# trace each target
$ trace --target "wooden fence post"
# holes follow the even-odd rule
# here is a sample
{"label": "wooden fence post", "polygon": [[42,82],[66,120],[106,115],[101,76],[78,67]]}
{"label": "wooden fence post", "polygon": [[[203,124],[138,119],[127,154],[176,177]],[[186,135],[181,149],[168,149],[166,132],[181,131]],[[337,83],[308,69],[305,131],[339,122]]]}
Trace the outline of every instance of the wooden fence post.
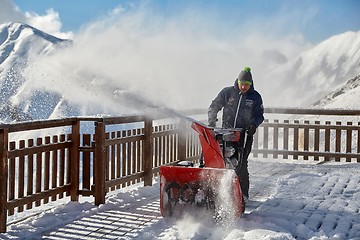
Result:
{"label": "wooden fence post", "polygon": [[94,192],[95,200],[95,205],[105,204],[105,197],[106,193],[105,186],[105,160],[106,162],[105,155],[105,125],[104,123],[99,121],[95,123],[95,157],[94,162],[95,174],[94,178],[95,188],[95,194]]}
{"label": "wooden fence post", "polygon": [[[263,129],[264,130],[263,135],[263,149],[268,150],[269,136],[269,128],[268,126],[264,126]],[[265,151],[263,154],[264,159],[265,158],[269,157],[268,156],[268,155]],[[268,123],[269,121],[270,120],[266,119],[265,118],[264,123]]]}
{"label": "wooden fence post", "polygon": [[[360,128],[357,132],[357,153],[360,153]],[[358,157],[357,162],[360,162],[360,158],[359,159]],[[360,126],[360,122],[358,122],[358,126]]]}
{"label": "wooden fence post", "polygon": [[[277,119],[275,119],[274,122],[276,124],[273,129],[273,150],[277,151],[279,148],[279,142],[278,144],[279,136],[279,127],[277,125],[279,124],[279,120]],[[278,158],[278,154],[277,153],[273,153],[273,158]]]}
{"label": "wooden fence post", "polygon": [[[341,151],[341,145],[342,133],[341,128],[336,128],[335,133],[335,152],[340,153]],[[335,157],[335,162],[340,162],[340,157]],[[342,125],[342,122],[340,121],[336,121],[336,125]]]}
{"label": "wooden fence post", "polygon": [[[326,128],[325,131],[325,152],[329,152],[330,150],[330,128]],[[325,124],[327,125],[331,125],[331,122],[330,121],[326,121]],[[330,159],[329,157],[325,157],[324,160],[325,161],[329,161]]]}
{"label": "wooden fence post", "polygon": [[[320,130],[317,126],[315,129],[314,136],[314,150],[315,152],[319,152],[320,146]],[[314,156],[314,160],[317,161],[319,160],[319,156]],[[315,121],[315,125],[320,125],[320,121]]]}
{"label": "wooden fence post", "polygon": [[[349,129],[347,130],[346,131],[346,153],[351,153],[352,149],[352,131],[353,130]],[[346,160],[346,162],[351,162],[351,158],[349,157],[347,157]],[[352,126],[352,122],[347,122],[347,126]]]}
{"label": "wooden fence post", "polygon": [[186,139],[187,131],[186,122],[184,119],[180,119],[179,121],[178,136],[178,159],[175,160],[186,160],[186,143],[187,137]]}
{"label": "wooden fence post", "polygon": [[[289,126],[284,126],[283,133],[283,149],[286,151],[290,150],[289,149]],[[288,154],[283,154],[283,158],[286,159],[288,159]],[[289,120],[284,120],[284,124],[287,125],[289,124]]]}
{"label": "wooden fence post", "polygon": [[143,160],[144,172],[144,186],[152,186],[152,163],[153,159],[152,146],[152,120],[147,118],[144,122],[144,156]]}
{"label": "wooden fence post", "polygon": [[[303,149],[306,153],[307,152],[309,151],[309,144],[310,132],[310,128],[308,126],[304,126],[303,144]],[[303,157],[304,160],[308,160],[309,159],[308,155],[305,154]],[[309,125],[310,123],[310,121],[306,120],[305,122],[304,120],[304,125]]]}
{"label": "wooden fence post", "polygon": [[71,167],[71,188],[70,193],[71,197],[71,201],[78,201],[79,195],[79,157],[80,137],[80,121],[77,121],[73,123],[72,127],[71,142],[72,140],[71,157],[71,163],[70,161]]}
{"label": "wooden fence post", "polygon": [[8,149],[8,130],[6,129],[0,129],[0,183],[0,233],[5,233],[6,231],[7,215],[7,198],[8,168],[8,160],[7,155]]}
{"label": "wooden fence post", "polygon": [[[298,126],[294,126],[293,131],[294,129],[293,136],[293,151],[298,151],[299,147],[299,128]],[[298,154],[293,154],[293,159],[298,159]],[[296,125],[299,125],[299,120],[294,120],[294,124]]]}

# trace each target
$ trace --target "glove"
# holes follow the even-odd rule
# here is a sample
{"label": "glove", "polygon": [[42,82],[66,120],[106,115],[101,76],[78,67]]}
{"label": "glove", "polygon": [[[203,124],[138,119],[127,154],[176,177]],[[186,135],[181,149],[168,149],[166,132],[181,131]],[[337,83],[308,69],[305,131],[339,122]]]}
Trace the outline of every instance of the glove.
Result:
{"label": "glove", "polygon": [[216,127],[216,120],[209,120],[208,124],[210,128],[211,127]]}
{"label": "glove", "polygon": [[256,132],[256,126],[252,124],[247,128],[247,134],[250,135],[254,135]]}

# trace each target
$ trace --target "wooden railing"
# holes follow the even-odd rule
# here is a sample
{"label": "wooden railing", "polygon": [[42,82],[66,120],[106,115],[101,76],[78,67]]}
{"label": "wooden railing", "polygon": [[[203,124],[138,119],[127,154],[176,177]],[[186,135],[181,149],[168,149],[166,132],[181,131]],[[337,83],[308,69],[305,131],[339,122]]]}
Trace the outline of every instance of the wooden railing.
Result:
{"label": "wooden railing", "polygon": [[[147,117],[143,116],[128,116],[108,118],[75,118],[18,123],[0,126],[0,232],[6,232],[7,216],[33,208],[69,196],[71,201],[78,201],[79,196],[93,196],[96,205],[104,203],[106,193],[141,181],[146,185],[152,185],[153,176],[157,176],[161,165],[174,164],[179,160],[187,159],[196,161],[201,152],[197,136],[190,128],[190,123],[181,118],[173,118],[166,116]],[[252,157],[295,159],[333,161],[360,162],[360,110],[329,110],[268,108],[266,112],[266,121],[260,126],[255,137]],[[206,119],[206,110],[196,110],[185,114],[198,114],[198,120]],[[350,119],[343,123],[337,120],[341,117]],[[317,116],[315,120],[311,120],[312,116]]]}
{"label": "wooden railing", "polygon": [[254,138],[253,157],[258,157],[261,153],[263,158],[269,158],[269,154],[273,158],[313,160],[316,161],[326,161],[333,160],[338,162],[343,160],[347,162],[355,161],[360,163],[360,110],[301,109],[269,108],[265,109],[266,119],[259,129]]}

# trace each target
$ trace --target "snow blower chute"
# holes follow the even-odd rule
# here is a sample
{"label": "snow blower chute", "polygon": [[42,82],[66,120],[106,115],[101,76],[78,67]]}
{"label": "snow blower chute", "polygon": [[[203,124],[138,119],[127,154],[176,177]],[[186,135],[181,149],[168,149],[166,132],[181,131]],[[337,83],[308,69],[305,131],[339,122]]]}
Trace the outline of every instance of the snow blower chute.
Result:
{"label": "snow blower chute", "polygon": [[218,129],[209,127],[200,122],[193,120],[191,126],[199,135],[200,142],[202,149],[199,166],[194,167],[192,163],[188,161],[181,161],[175,166],[160,166],[160,209],[163,217],[179,216],[189,209],[198,208],[199,207],[208,210],[213,211],[215,215],[219,215],[219,212],[231,212],[234,216],[239,217],[243,212],[242,195],[238,178],[234,170],[238,160],[233,158],[234,149],[225,145],[229,142],[238,142],[242,136],[243,131],[240,129]]}

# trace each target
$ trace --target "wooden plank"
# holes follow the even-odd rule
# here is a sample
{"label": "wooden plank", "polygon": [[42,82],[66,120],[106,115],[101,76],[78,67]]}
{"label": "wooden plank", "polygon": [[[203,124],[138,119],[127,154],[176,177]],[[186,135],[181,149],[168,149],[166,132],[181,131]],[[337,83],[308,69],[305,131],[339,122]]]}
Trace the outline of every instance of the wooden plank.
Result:
{"label": "wooden plank", "polygon": [[[320,143],[320,129],[316,128],[314,130],[314,151],[319,151]],[[314,158],[315,161],[318,161],[320,157],[316,156]],[[316,126],[317,125],[320,125],[320,121],[315,121]]]}
{"label": "wooden plank", "polygon": [[[266,125],[263,129],[263,147],[264,149],[268,149],[269,135],[269,129]],[[265,158],[269,157],[268,156],[266,152],[263,156]],[[266,119],[265,118],[264,123],[267,123],[268,121],[268,119]]]}
{"label": "wooden plank", "polygon": [[44,191],[37,193],[31,194],[33,195],[26,196],[22,198],[12,200],[7,203],[7,208],[9,209],[13,209],[19,206],[27,204],[30,204],[34,202],[38,202],[42,200],[47,198],[47,199],[53,195],[59,194],[70,191],[70,184],[69,184],[57,188]]}
{"label": "wooden plank", "polygon": [[[43,167],[42,161],[42,157],[43,153],[42,152],[36,154],[36,163],[35,180],[36,185],[35,187],[35,191],[36,193],[40,193],[41,192],[42,182],[42,165]],[[36,141],[37,146],[43,145],[42,144],[42,138],[37,138],[37,143]],[[41,205],[41,201],[39,200],[35,202],[35,206],[39,206]]]}
{"label": "wooden plank", "polygon": [[[299,147],[299,128],[298,126],[299,122],[300,121],[296,120],[294,121],[295,125],[293,128],[294,133],[293,134],[293,149],[295,152],[298,151]],[[294,154],[293,157],[293,159],[298,159],[298,155]]]}
{"label": "wooden plank", "polygon": [[27,122],[14,123],[6,125],[9,129],[9,133],[12,132],[16,132],[23,131],[40,129],[51,128],[62,127],[67,126],[71,126],[73,122],[78,120],[75,118],[66,118],[64,119],[44,120],[33,121]]}
{"label": "wooden plank", "polygon": [[[154,136],[153,139],[153,151],[155,159],[155,163],[154,166],[160,166],[161,162],[160,161],[160,149],[159,138]],[[158,126],[155,126],[154,129],[155,134],[158,130]]]}
{"label": "wooden plank", "polygon": [[360,154],[358,153],[345,153],[329,152],[325,152],[305,151],[290,151],[292,150],[286,151],[282,150],[264,149],[253,149],[253,151],[258,153],[259,154],[265,154],[263,153],[269,154],[273,154],[274,150],[275,152],[276,150],[277,154],[286,154],[291,155],[306,156],[310,157],[311,156],[315,156],[327,158],[332,158],[336,157],[347,158],[347,157],[352,158],[359,158],[360,156]]}
{"label": "wooden plank", "polygon": [[[169,163],[173,161],[171,153],[172,153],[171,148],[172,150],[172,136],[170,133],[166,138],[166,146],[167,150],[166,152],[167,162],[169,162]],[[171,129],[171,124],[168,124],[167,127],[167,129]]]}
{"label": "wooden plank", "polygon": [[[109,149],[110,145],[106,144],[106,143],[109,139],[109,133],[105,133],[105,144],[104,143],[105,149],[104,156],[105,162],[104,160],[105,177],[105,181],[107,181],[110,179],[109,164],[110,166],[109,153]],[[107,192],[110,190],[106,189],[106,193]]]}
{"label": "wooden plank", "polygon": [[[25,189],[24,190],[25,182],[25,157],[23,156],[21,157],[19,157],[19,163],[18,188],[18,198],[20,198],[24,197],[24,193]],[[21,149],[25,148],[25,142],[24,140],[20,140],[19,143],[19,148]],[[22,212],[24,209],[23,205],[18,207],[18,212]]]}
{"label": "wooden plank", "polygon": [[[116,144],[116,166],[117,164],[116,171],[116,179],[121,177],[121,144]],[[121,138],[121,131],[117,131],[117,136],[116,134],[117,139]],[[118,189],[122,186],[120,185],[118,185],[117,184],[116,189]]]}
{"label": "wooden plank", "polygon": [[[72,173],[71,166],[71,160],[72,156],[70,148],[65,150],[66,155],[65,160],[65,178],[66,176],[65,182],[66,184],[70,184],[71,182],[71,171]],[[66,137],[67,141],[71,140],[71,134],[67,134]],[[70,192],[66,192],[66,196],[70,196]]]}
{"label": "wooden plank", "polygon": [[[141,140],[139,141],[137,141],[137,167],[136,172],[138,173],[142,171],[142,167],[141,165],[143,156],[142,155],[142,150],[143,146],[142,148],[143,141]],[[137,129],[137,135],[141,135],[142,134],[142,130],[141,129]],[[142,181],[141,180],[141,178],[136,181],[138,182]]]}
{"label": "wooden plank", "polygon": [[104,124],[108,125],[117,124],[124,124],[136,122],[142,122],[145,120],[145,116],[125,116],[121,117],[106,117],[100,118],[104,123]]}
{"label": "wooden plank", "polygon": [[[112,145],[110,145],[110,171],[111,175],[110,179],[114,179],[116,178],[115,174],[116,170],[115,160],[116,162],[115,155],[115,151],[116,145],[114,144]],[[111,139],[115,139],[115,132],[111,132]],[[116,189],[115,186],[112,186],[111,189],[111,191],[114,191]]]}
{"label": "wooden plank", "polygon": [[[65,159],[66,157],[65,150],[63,147],[61,150],[60,148],[59,163],[59,186],[64,186],[65,184]],[[62,134],[60,136],[60,142],[65,142],[65,136],[66,135]],[[61,194],[60,192],[59,197],[61,200],[64,196],[64,194],[62,193]]]}
{"label": "wooden plank", "polygon": [[[82,181],[82,185],[83,189],[87,189],[90,190],[90,180],[91,166],[90,168],[91,162],[91,152],[86,151],[84,152],[83,153],[83,163],[82,174],[83,178]],[[83,145],[86,146],[91,146],[91,135],[89,134],[84,134],[82,135],[83,139]]]}
{"label": "wooden plank", "polygon": [[70,174],[71,188],[70,193],[71,197],[71,201],[78,201],[79,197],[78,191],[79,189],[79,175],[80,171],[79,166],[79,160],[80,162],[79,156],[80,136],[80,122],[76,121],[72,126],[71,136],[72,146],[69,151],[70,155],[70,168],[71,166]]}
{"label": "wooden plank", "polygon": [[[346,153],[348,153],[352,152],[352,130],[347,130],[346,133]],[[346,158],[346,162],[351,162],[351,158]],[[352,122],[347,122],[347,126],[351,126],[352,124]]]}
{"label": "wooden plank", "polygon": [[[27,194],[25,195],[29,196],[33,194],[33,183],[34,183],[33,179],[34,167],[34,163],[33,154],[29,154],[31,155],[28,155],[27,170]],[[34,140],[32,139],[28,139],[28,147],[32,147],[34,144]],[[31,209],[32,207],[32,203],[30,203],[26,205],[26,209]]]}
{"label": "wooden plank", "polygon": [[136,141],[140,141],[144,139],[144,135],[141,135],[137,136],[125,136],[120,138],[110,139],[106,141],[105,145],[107,146],[119,144],[124,143],[132,142]]}
{"label": "wooden plank", "polygon": [[271,107],[273,108],[266,108],[264,109],[265,113],[289,114],[293,114],[314,115],[332,115],[336,116],[341,115],[349,115],[347,116],[356,115],[354,116],[360,115],[360,110],[356,110],[338,109],[320,109],[292,108],[277,108]]}
{"label": "wooden plank", "polygon": [[[52,153],[52,169],[51,184],[51,188],[53,189],[58,187],[57,181],[58,175],[58,150],[53,150]],[[55,135],[53,137],[53,143],[58,143],[58,137],[59,136]],[[55,194],[51,196],[51,201],[56,201],[57,197],[56,197],[57,195]]]}
{"label": "wooden plank", "polygon": [[105,186],[107,187],[105,188],[109,188],[113,186],[120,185],[120,184],[123,185],[133,181],[135,181],[139,179],[144,178],[144,172],[141,172],[137,173],[123,177],[111,180],[106,182]]}
{"label": "wooden plank", "polygon": [[[357,129],[357,153],[360,153],[360,128],[359,129],[358,131]],[[360,162],[360,158],[357,158],[357,162]],[[358,121],[358,126],[360,127],[360,121],[359,123]]]}
{"label": "wooden plank", "polygon": [[107,163],[104,163],[108,160],[105,158],[105,153],[106,149],[105,144],[106,137],[105,132],[105,124],[102,122],[96,122],[95,129],[95,160],[94,164],[95,170],[95,190],[94,194],[95,200],[95,205],[105,204],[106,187],[105,184],[105,172],[104,165]]}
{"label": "wooden plank", "polygon": [[[283,148],[286,152],[289,148],[289,130],[288,126],[284,126],[283,129]],[[284,159],[288,159],[288,155],[286,154],[284,154],[283,157]],[[284,120],[284,123],[287,125],[289,122],[289,120]]]}
{"label": "wooden plank", "polygon": [[178,133],[178,129],[166,129],[166,125],[160,125],[162,126],[158,126],[161,130],[162,128],[161,132],[160,130],[156,132],[154,132],[153,136],[154,138],[157,137],[169,136],[169,135]]}
{"label": "wooden plank", "polygon": [[[15,168],[15,158],[9,158],[9,172],[8,179],[9,177],[8,184],[8,192],[9,190],[8,196],[9,200],[11,200],[15,199],[15,175],[16,177]],[[16,146],[15,142],[10,142],[9,145],[9,150],[12,150],[16,148]],[[7,211],[9,215],[13,215],[14,213],[14,209],[11,209]]]}
{"label": "wooden plank", "polygon": [[[135,142],[132,142],[132,168],[131,175],[136,173],[137,165],[136,167],[137,163],[137,148],[136,150],[137,146],[137,141],[133,141]],[[134,129],[133,128],[132,133],[133,136],[136,135],[136,129]],[[135,184],[136,183],[136,179],[132,181],[132,184]]]}
{"label": "wooden plank", "polygon": [[[168,141],[168,135],[164,135],[163,137],[162,135],[163,146],[163,150],[162,154],[163,158],[163,162],[166,164],[170,162],[169,158]],[[163,125],[164,132],[165,130],[166,132],[167,126],[168,125]]]}
{"label": "wooden plank", "polygon": [[70,148],[72,143],[70,142],[64,142],[60,143],[54,144],[35,146],[22,149],[15,149],[11,151],[9,151],[9,158],[25,156],[27,155],[41,153],[48,151],[52,151],[60,149]]}
{"label": "wooden plank", "polygon": [[[126,175],[131,175],[132,169],[131,171],[132,165],[132,143],[130,142],[128,143],[127,144],[127,164]],[[127,136],[131,136],[131,130],[127,130]],[[129,183],[128,181],[127,186],[130,186],[130,182]]]}
{"label": "wooden plank", "polygon": [[[44,189],[45,191],[49,190],[50,184],[50,153],[49,151],[45,151],[44,168]],[[46,136],[45,139],[45,145],[51,144],[50,143],[50,136]],[[47,198],[44,199],[44,204],[48,203],[49,201],[49,199]]]}
{"label": "wooden plank", "polygon": [[[330,129],[328,128],[326,129],[325,130],[325,152],[329,152],[330,150]],[[326,125],[330,125],[331,123],[330,121],[326,121],[325,123]],[[325,161],[329,161],[330,159],[329,157],[325,157]]]}
{"label": "wooden plank", "polygon": [[[258,149],[259,147],[259,129],[254,135],[253,143],[253,147],[254,149]],[[254,158],[257,158],[258,156],[258,154],[256,153],[252,153]],[[241,137],[243,137],[242,135]]]}
{"label": "wooden plank", "polygon": [[[127,149],[126,147],[127,143],[122,143],[121,145],[122,153],[121,164],[122,162],[121,168],[122,166],[122,177],[125,177],[126,176],[127,160],[126,162],[127,156],[126,149]],[[126,137],[126,132],[124,129],[122,132],[122,137]],[[126,184],[122,184],[122,187],[126,187]]]}
{"label": "wooden plank", "polygon": [[[310,132],[309,126],[305,126],[304,129],[304,137],[303,135],[304,139],[304,151],[309,151],[309,142],[310,136],[309,132]],[[309,121],[305,120],[307,121],[304,121],[305,125],[309,125]],[[308,160],[308,156],[304,156],[304,160]]]}
{"label": "wooden plank", "polygon": [[286,124],[282,123],[276,124],[275,123],[263,122],[261,125],[261,127],[267,127],[271,128],[275,126],[278,126],[279,128],[283,127],[287,127],[291,128],[296,127],[300,128],[307,127],[315,129],[332,129],[351,130],[358,130],[359,128],[359,126],[352,126],[340,125],[342,126],[332,125],[331,123],[327,125],[323,125],[309,124],[308,125],[302,124],[299,122],[291,124]]}
{"label": "wooden plank", "polygon": [[152,120],[149,119],[145,121],[144,130],[145,139],[144,142],[144,150],[145,148],[144,157],[144,164],[143,162],[144,170],[144,186],[152,186],[152,155]]}
{"label": "wooden plank", "polygon": [[172,134],[170,136],[170,145],[169,143],[170,149],[170,162],[173,162],[177,160],[175,157],[175,136],[176,135]]}
{"label": "wooden plank", "polygon": [[[342,139],[341,131],[342,133],[341,129],[336,129],[335,132],[335,150],[336,152],[340,152],[341,150],[341,137]],[[340,158],[338,157],[336,157],[335,160],[336,162],[340,162]],[[336,124],[336,125],[340,126],[341,125],[341,121],[337,121]]]}
{"label": "wooden plank", "polygon": [[[161,148],[160,152],[161,160],[161,164],[167,164],[166,159],[165,153],[166,151],[165,136],[166,135],[161,135],[160,138]],[[164,125],[161,125],[160,127],[161,131],[164,131]]]}
{"label": "wooden plank", "polygon": [[0,129],[0,233],[5,233],[6,231],[7,219],[7,206],[8,188],[8,179],[7,181],[8,175],[8,158],[7,154],[8,150],[8,130],[6,129]]}
{"label": "wooden plank", "polygon": [[[273,149],[278,150],[279,148],[278,140],[279,138],[279,128],[276,126],[274,126],[273,131]],[[278,157],[277,153],[273,154],[273,158],[277,159]],[[275,119],[274,122],[275,123],[279,123],[279,120]]]}

